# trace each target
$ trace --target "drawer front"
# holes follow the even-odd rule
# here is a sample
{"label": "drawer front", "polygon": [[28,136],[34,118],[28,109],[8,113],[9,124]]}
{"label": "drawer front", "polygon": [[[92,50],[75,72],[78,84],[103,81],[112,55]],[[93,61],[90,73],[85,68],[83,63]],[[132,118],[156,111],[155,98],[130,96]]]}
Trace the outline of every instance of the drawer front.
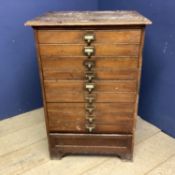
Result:
{"label": "drawer front", "polygon": [[[102,122],[95,123],[95,121],[92,125],[87,122],[84,121],[80,122],[67,122],[61,121],[53,123],[54,122],[50,123],[49,127],[51,132],[56,132],[71,133],[90,133],[88,132],[95,133],[122,133],[124,134],[133,133],[134,121],[134,119],[133,119],[129,118],[131,119],[124,119],[126,120],[118,119],[116,123],[117,124],[100,123]],[[90,131],[86,128],[88,127],[92,127],[93,129],[94,130]]]}
{"label": "drawer front", "polygon": [[[96,69],[96,80],[135,80],[138,78],[138,74],[139,70],[138,69],[118,70],[109,70],[105,69],[99,70],[101,69]],[[58,70],[50,69],[44,69],[43,74],[44,79],[47,80],[84,80],[84,70],[76,69],[77,70],[66,69],[62,70],[56,69]]]}
{"label": "drawer front", "polygon": [[[83,103],[47,103],[47,107],[49,116],[51,117],[56,119],[58,115],[58,120],[69,121],[77,121],[82,120],[82,115],[83,117],[85,113],[85,104]],[[107,117],[105,118],[106,115],[114,115],[114,119],[118,114],[118,117],[122,116],[127,118],[128,117],[132,117],[134,112],[134,103],[95,103],[94,105],[96,110],[94,111],[99,121],[103,121],[103,117],[105,121],[109,121],[106,123],[113,123],[113,118],[109,118]],[[84,116],[83,118],[84,121]]]}
{"label": "drawer front", "polygon": [[[94,103],[93,106],[95,110],[93,111],[92,120],[95,125],[96,125],[94,131],[93,129],[93,133],[119,133],[117,132],[126,133],[131,133],[132,131],[134,118],[134,103]],[[48,112],[49,124],[49,130],[55,132],[55,131],[60,132],[79,132],[81,133],[88,132],[87,127],[86,129],[86,124],[89,120],[87,117],[85,112],[86,108],[84,103],[47,103]]]}
{"label": "drawer front", "polygon": [[[82,70],[86,69],[84,67],[85,58],[79,57],[73,57],[69,58],[61,57],[54,58],[42,57],[42,63],[44,72],[46,70],[74,70],[76,71],[77,69],[82,71]],[[120,69],[118,70],[127,69],[137,69],[138,67],[138,60],[135,58],[109,58],[111,57],[105,58],[96,57],[92,59],[95,63],[95,67],[96,71],[101,70],[107,69],[108,70],[113,70]]]}
{"label": "drawer front", "polygon": [[[44,79],[49,79],[72,80],[84,80],[84,73],[85,69],[84,65],[85,59],[84,57],[57,57],[55,58],[41,57]],[[95,57],[91,59],[95,62],[95,67],[96,77],[97,81],[99,79],[117,80],[124,79],[137,79],[138,71],[138,60],[135,58],[111,58],[109,57],[105,58]]]}
{"label": "drawer front", "polygon": [[[88,123],[84,121],[80,122],[68,122],[60,121],[55,123],[51,123],[49,126],[51,132],[55,132],[70,133],[90,133],[88,132],[95,133],[102,133],[100,134],[107,133],[113,133],[118,134],[116,133],[128,134],[133,133],[134,120],[133,119],[129,119],[121,120],[123,119],[118,119],[117,124],[108,124],[100,122],[101,123],[95,123],[95,122],[90,126],[90,124],[86,124]],[[93,129],[94,130],[90,131],[86,128],[88,127],[93,127]]]}
{"label": "drawer front", "polygon": [[[74,57],[75,56],[82,56],[84,55],[84,51],[85,45],[81,44],[40,44],[39,47],[41,56],[49,57],[64,56]],[[122,56],[129,57],[127,56],[134,57],[138,57],[139,49],[139,45],[137,44],[110,44],[110,47],[109,44],[95,44],[93,45],[94,49],[94,55],[97,56],[113,56],[113,57],[118,56]]]}
{"label": "drawer front", "polygon": [[[115,81],[105,80],[101,81],[95,80],[94,83],[94,91],[103,93],[104,92],[111,92],[115,93],[120,92],[136,92],[137,86],[137,84],[135,80],[126,80],[122,81],[113,80]],[[44,83],[46,91],[46,92],[51,91],[57,93],[61,92],[62,93],[76,92],[83,93],[85,90],[86,92],[85,85],[85,81],[81,80],[71,81],[73,80],[45,80]]]}
{"label": "drawer front", "polygon": [[38,39],[39,43],[55,44],[60,43],[80,43],[78,44],[84,43],[84,36],[88,34],[93,34],[95,38],[94,39],[93,43],[140,43],[141,34],[141,30],[137,29],[133,30],[129,29],[121,29],[119,30],[97,30],[91,31],[85,30],[87,31],[79,30],[39,30],[38,33]]}
{"label": "drawer front", "polygon": [[[135,101],[136,93],[136,85],[137,87],[136,81],[132,80],[122,81],[111,81],[107,80],[105,81],[98,81],[94,82],[94,89],[92,89],[92,94],[95,98],[95,102],[133,102]],[[88,95],[88,90],[85,85],[84,81],[74,81],[68,80],[66,81],[62,80],[58,81],[52,80],[45,80],[44,83],[45,88],[46,100],[48,102],[85,102],[85,97],[87,92]]]}
{"label": "drawer front", "polygon": [[[62,93],[61,91],[57,92],[53,91],[47,91],[47,89],[45,90],[46,96],[46,101],[49,102],[85,102],[84,96],[87,96],[83,93],[77,92],[78,91],[74,92]],[[102,92],[104,93],[99,92],[95,92],[94,94],[96,97],[96,102],[135,102],[136,98],[136,93],[132,92],[134,93],[112,93]]]}

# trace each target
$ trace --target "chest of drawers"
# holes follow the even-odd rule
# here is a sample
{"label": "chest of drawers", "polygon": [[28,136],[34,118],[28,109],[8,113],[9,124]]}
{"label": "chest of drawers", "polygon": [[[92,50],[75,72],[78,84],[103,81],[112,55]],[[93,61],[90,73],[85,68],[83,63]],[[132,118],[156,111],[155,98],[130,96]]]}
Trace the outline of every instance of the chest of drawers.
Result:
{"label": "chest of drawers", "polygon": [[142,51],[144,39],[144,30],[146,25],[152,23],[147,19],[136,12],[128,11],[102,11],[100,12],[52,12],[27,22],[26,24],[33,27],[35,34],[43,96],[45,115],[48,137],[51,158],[60,158],[67,154],[88,154],[117,155],[124,159],[132,159],[134,140],[134,134],[137,111],[138,97],[142,60]]}

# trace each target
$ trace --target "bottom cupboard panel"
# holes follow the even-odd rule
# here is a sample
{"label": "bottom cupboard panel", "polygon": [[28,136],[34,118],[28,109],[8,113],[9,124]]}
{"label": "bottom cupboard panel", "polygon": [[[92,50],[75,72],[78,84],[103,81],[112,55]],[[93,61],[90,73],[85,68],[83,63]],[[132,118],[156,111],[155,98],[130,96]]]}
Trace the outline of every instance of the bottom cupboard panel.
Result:
{"label": "bottom cupboard panel", "polygon": [[114,146],[125,147],[130,146],[132,139],[132,134],[125,135],[121,134],[71,134],[53,133],[49,133],[50,138],[53,145],[71,145],[90,146]]}
{"label": "bottom cupboard panel", "polygon": [[61,157],[62,155],[71,154],[92,154],[111,155],[115,155],[119,156],[123,158],[132,159],[133,145],[133,136],[128,134],[129,135],[113,134],[67,134],[55,133],[51,133],[49,134],[50,146],[51,156],[54,157]]}

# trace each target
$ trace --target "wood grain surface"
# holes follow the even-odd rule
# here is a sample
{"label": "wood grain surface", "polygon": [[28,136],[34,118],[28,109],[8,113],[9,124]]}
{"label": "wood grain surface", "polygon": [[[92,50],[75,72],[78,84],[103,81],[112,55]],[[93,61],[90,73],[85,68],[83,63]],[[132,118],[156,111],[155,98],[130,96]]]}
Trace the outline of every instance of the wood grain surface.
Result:
{"label": "wood grain surface", "polygon": [[[96,69],[96,80],[137,80],[139,69],[125,69],[121,70],[115,69]],[[84,70],[74,69],[56,69],[58,70],[50,69],[44,69],[43,74],[43,78],[46,80],[84,80],[85,76],[84,74]]]}
{"label": "wood grain surface", "polygon": [[110,43],[108,44],[115,43],[134,43],[139,44],[140,42],[141,34],[141,30],[139,29],[128,29],[122,28],[124,29],[116,30],[39,30],[38,33],[38,40],[40,44],[67,44],[80,44],[85,43],[84,38],[85,35],[90,34],[94,36],[95,38],[95,40],[91,43]]}
{"label": "wood grain surface", "polygon": [[107,26],[114,25],[146,25],[151,24],[151,21],[137,12],[135,11],[81,11],[58,12],[54,11],[56,12],[49,12],[43,15],[32,20],[26,22],[25,25],[37,27],[38,26],[100,26],[109,25]]}
{"label": "wood grain surface", "polygon": [[[40,44],[39,47],[41,55],[42,56],[48,57],[69,56],[83,56],[84,54],[83,50],[85,47],[85,45],[83,44]],[[124,56],[137,57],[139,52],[139,45],[135,44],[109,44],[111,45],[104,43],[106,44],[95,44],[93,45],[95,50],[95,56]]]}
{"label": "wood grain surface", "polygon": [[[85,102],[84,96],[87,96],[84,94],[82,94],[78,92],[67,92],[67,93],[51,91],[49,91],[45,90],[46,96],[46,101],[49,102],[81,102]],[[136,93],[112,93],[102,92],[104,93],[99,92],[95,92],[94,94],[96,97],[96,102],[135,102],[136,98]]]}
{"label": "wood grain surface", "polygon": [[[52,70],[67,71],[72,70],[76,71],[77,70],[81,71],[85,70],[84,63],[84,62],[86,59],[86,57],[63,57],[46,57],[42,56],[41,58],[42,62],[43,70]],[[98,70],[130,70],[137,69],[138,67],[138,61],[137,57],[123,57],[125,58],[119,57],[91,57],[93,58],[89,59],[95,61],[95,71],[98,72]]]}
{"label": "wood grain surface", "polygon": [[[136,81],[132,80],[119,80],[121,81],[113,80],[104,80],[99,81],[95,80],[96,81],[93,81],[95,85],[95,91],[103,93],[104,92],[111,92],[115,93],[120,92],[136,92],[137,86],[137,85]],[[83,94],[84,91],[86,91],[85,88],[86,81],[80,80],[45,80],[44,83],[46,91],[59,92],[63,93],[72,92],[78,92]]]}

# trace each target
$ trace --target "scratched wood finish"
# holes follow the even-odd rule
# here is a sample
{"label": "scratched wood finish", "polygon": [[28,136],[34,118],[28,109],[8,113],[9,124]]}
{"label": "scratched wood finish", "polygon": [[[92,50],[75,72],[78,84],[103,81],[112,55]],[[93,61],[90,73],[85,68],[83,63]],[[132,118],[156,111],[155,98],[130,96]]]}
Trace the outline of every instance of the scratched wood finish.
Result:
{"label": "scratched wood finish", "polygon": [[81,12],[83,11],[76,12],[78,11],[66,12],[49,12],[43,15],[32,20],[26,22],[25,25],[36,27],[39,26],[39,27],[46,26],[65,26],[63,27],[70,26],[94,26],[98,27],[99,26],[116,26],[125,25],[123,26],[131,25],[129,26],[138,25],[147,25],[151,24],[151,21],[137,12],[135,11],[121,11],[117,10],[119,11],[87,11]]}
{"label": "scratched wood finish", "polygon": [[[41,55],[42,56],[50,57],[61,56],[80,56],[84,55],[83,50],[85,45],[83,44],[40,44],[39,47]],[[104,43],[106,44],[95,44],[93,45],[95,49],[95,55],[98,56],[138,56],[139,50],[139,45],[127,44],[109,44],[111,45]]]}
{"label": "scratched wood finish", "polygon": [[121,29],[121,30],[78,30],[71,31],[73,30],[42,30],[38,31],[38,39],[39,43],[44,44],[64,44],[62,43],[69,44],[73,43],[78,44],[84,44],[84,38],[85,34],[93,34],[95,37],[95,41],[94,39],[93,43],[110,43],[108,44],[115,43],[133,43],[140,44],[141,36],[141,31],[140,29],[130,30],[125,29]]}
{"label": "scratched wood finish", "polygon": [[[132,160],[134,141],[134,134],[138,102],[138,98],[142,61],[142,52],[144,40],[144,29],[146,24],[151,24],[151,21],[136,12],[130,11],[103,11],[99,12],[52,12],[27,22],[26,25],[32,26],[35,31],[36,42],[44,102],[45,114],[47,131],[51,158],[60,158],[67,154],[89,154],[118,155],[125,159]],[[84,89],[85,77],[85,69],[83,63],[87,58],[84,54],[83,49],[87,44],[84,39],[84,34],[91,33],[95,36],[95,40],[91,44],[95,49],[95,54],[90,58],[96,62],[95,72],[96,74],[95,82],[96,86],[93,94],[95,98],[93,105],[95,109],[95,120],[96,127],[90,135],[85,127],[87,121],[85,112],[86,108],[85,97],[87,94]]]}
{"label": "scratched wood finish", "polygon": [[[133,119],[121,119],[121,118],[117,120],[116,123],[104,123],[96,121],[95,124],[95,131],[94,129],[93,133],[106,133],[110,134],[117,133],[121,133],[125,134],[128,133],[132,133],[133,131],[133,126],[134,122]],[[49,123],[50,132],[54,132],[69,133],[89,133],[89,132],[86,128],[86,126],[85,126],[87,122],[85,121],[79,121],[69,122],[56,120],[54,121],[50,120]]]}

